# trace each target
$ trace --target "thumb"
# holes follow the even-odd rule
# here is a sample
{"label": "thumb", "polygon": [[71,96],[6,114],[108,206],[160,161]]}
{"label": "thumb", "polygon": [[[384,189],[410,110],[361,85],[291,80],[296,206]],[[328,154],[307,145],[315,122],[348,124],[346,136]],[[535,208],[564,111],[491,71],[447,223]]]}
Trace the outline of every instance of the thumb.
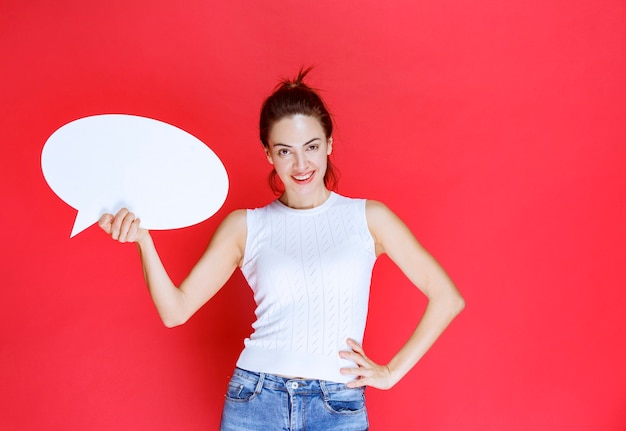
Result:
{"label": "thumb", "polygon": [[109,214],[103,214],[98,221],[98,226],[108,234],[110,234],[113,220],[113,215]]}

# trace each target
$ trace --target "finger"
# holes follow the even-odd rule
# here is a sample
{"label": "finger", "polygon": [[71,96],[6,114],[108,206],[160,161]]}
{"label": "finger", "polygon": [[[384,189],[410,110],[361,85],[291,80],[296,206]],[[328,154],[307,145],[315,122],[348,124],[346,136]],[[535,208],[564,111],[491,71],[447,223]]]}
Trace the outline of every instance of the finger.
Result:
{"label": "finger", "polygon": [[357,376],[358,377],[368,377],[374,375],[376,372],[377,365],[371,361],[367,361],[360,357],[355,357],[352,359],[345,358],[355,363],[356,367],[344,367],[339,369],[341,374]]}
{"label": "finger", "polygon": [[381,388],[386,388],[390,387],[388,384],[388,376],[383,368],[383,367],[378,366],[371,368],[349,369],[342,369],[342,374],[355,376],[355,379],[348,384],[349,387],[371,386]]}
{"label": "finger", "polygon": [[368,357],[365,354],[361,344],[360,344],[356,341],[354,339],[348,338],[347,341],[348,346],[353,350],[361,355],[366,358]]}
{"label": "finger", "polygon": [[113,221],[113,215],[106,213],[99,218],[98,223],[99,227],[103,230],[108,234],[112,233],[111,232],[111,225]]}
{"label": "finger", "polygon": [[131,225],[127,238],[128,241],[133,241],[133,242],[137,241],[139,237],[140,225],[141,221],[139,218],[135,218]]}
{"label": "finger", "polygon": [[120,230],[120,232],[119,241],[123,243],[127,241],[129,236],[129,232],[135,220],[135,215],[131,212],[129,212],[124,218],[121,225]]}
{"label": "finger", "polygon": [[339,372],[343,375],[347,375],[354,376],[359,379],[363,379],[374,375],[374,371],[370,368],[341,368]]}
{"label": "finger", "polygon": [[351,381],[345,384],[349,388],[356,388],[366,386],[369,384],[365,378],[358,378],[356,379]]}
{"label": "finger", "polygon": [[344,359],[346,359],[356,363],[359,366],[364,366],[368,365],[368,358],[367,358],[362,354],[357,352],[351,351],[341,351],[340,353],[340,357]]}
{"label": "finger", "polygon": [[111,234],[113,239],[118,240],[119,238],[121,226],[125,217],[129,212],[126,208],[122,208],[116,215],[114,218],[111,229]]}

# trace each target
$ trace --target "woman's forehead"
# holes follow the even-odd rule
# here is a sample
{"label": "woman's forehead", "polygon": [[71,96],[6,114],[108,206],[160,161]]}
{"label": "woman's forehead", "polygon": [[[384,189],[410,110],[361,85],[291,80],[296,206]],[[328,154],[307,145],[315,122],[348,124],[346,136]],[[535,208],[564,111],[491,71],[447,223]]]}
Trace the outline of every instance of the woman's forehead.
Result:
{"label": "woman's forehead", "polygon": [[325,137],[324,129],[318,120],[313,117],[299,114],[294,116],[284,118],[276,122],[270,130],[269,138],[270,142],[288,145],[300,145],[305,144],[313,139],[318,138],[320,139]]}

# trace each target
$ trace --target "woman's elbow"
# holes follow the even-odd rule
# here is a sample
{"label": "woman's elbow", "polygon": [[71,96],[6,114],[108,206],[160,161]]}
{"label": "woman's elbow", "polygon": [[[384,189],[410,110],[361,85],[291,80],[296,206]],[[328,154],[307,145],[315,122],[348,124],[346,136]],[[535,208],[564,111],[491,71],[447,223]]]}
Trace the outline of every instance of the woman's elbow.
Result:
{"label": "woman's elbow", "polygon": [[465,308],[466,304],[465,299],[457,292],[452,303],[451,309],[453,310],[455,316],[457,315]]}
{"label": "woman's elbow", "polygon": [[437,306],[443,313],[447,315],[449,319],[453,319],[464,309],[466,304],[465,300],[458,290],[454,289],[450,289],[450,290],[442,292],[438,296],[430,298],[432,300],[436,302]]}
{"label": "woman's elbow", "polygon": [[163,323],[165,327],[169,328],[173,328],[179,326],[180,326],[187,322],[188,318],[187,318],[180,316],[161,316],[162,323]]}

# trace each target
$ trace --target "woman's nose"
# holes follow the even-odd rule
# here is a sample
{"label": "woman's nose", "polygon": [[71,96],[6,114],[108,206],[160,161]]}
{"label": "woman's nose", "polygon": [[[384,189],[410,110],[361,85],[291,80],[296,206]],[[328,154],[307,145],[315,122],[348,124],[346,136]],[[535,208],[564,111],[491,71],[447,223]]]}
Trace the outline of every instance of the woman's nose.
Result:
{"label": "woman's nose", "polygon": [[296,166],[299,169],[304,169],[307,165],[307,161],[305,156],[303,155],[297,155],[295,160]]}

